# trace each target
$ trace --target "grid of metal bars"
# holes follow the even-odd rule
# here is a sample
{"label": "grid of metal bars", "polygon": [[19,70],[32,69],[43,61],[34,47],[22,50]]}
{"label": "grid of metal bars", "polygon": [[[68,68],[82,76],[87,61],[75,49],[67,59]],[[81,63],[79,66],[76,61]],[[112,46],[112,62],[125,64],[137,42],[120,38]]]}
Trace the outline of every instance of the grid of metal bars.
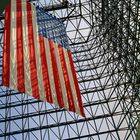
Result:
{"label": "grid of metal bars", "polygon": [[[56,139],[63,140],[73,139],[94,140],[135,140],[136,130],[140,108],[139,104],[140,100],[139,90],[140,86],[140,8],[140,2],[137,0],[71,0],[67,1],[55,0],[46,1],[47,7],[44,8],[54,15],[63,20],[66,26],[75,65],[80,86],[84,107],[86,114],[86,118],[81,117],[73,113],[65,111],[64,109],[59,109],[52,105],[34,99],[24,94],[13,91],[1,86],[0,89],[0,140],[47,140],[52,140]],[[2,70],[3,31],[3,16],[1,16],[0,27],[0,74]],[[41,5],[45,6],[45,2],[41,1]],[[33,3],[37,4],[36,0],[32,0]]]}

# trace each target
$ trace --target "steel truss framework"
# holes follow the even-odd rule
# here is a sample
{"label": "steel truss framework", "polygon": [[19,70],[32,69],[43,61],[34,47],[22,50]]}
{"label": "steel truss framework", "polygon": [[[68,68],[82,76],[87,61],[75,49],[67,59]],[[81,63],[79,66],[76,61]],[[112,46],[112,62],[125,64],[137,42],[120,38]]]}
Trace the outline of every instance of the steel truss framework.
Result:
{"label": "steel truss framework", "polygon": [[[55,0],[49,0],[46,4],[48,6],[44,8],[63,20],[67,28],[67,32],[74,61],[80,86],[84,107],[86,114],[86,118],[83,118],[73,113],[65,111],[64,109],[59,109],[52,105],[33,99],[33,98],[1,86],[0,89],[0,139],[3,140],[52,140],[57,139],[66,140],[70,139],[97,140],[131,140],[135,139],[136,132],[136,128],[138,124],[138,118],[140,110],[140,104],[139,106],[140,98],[139,92],[140,84],[140,2],[137,0],[71,0],[67,1]],[[3,18],[1,15],[0,30],[0,74],[2,70],[2,60],[3,38]],[[41,2],[44,7],[45,2]],[[31,1],[36,4],[36,1]]]}

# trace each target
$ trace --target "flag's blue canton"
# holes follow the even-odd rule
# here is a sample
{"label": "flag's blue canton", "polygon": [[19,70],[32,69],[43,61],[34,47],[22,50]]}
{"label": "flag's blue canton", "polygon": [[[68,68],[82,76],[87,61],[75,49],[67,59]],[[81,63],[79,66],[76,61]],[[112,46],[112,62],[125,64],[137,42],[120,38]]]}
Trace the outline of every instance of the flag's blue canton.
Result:
{"label": "flag's blue canton", "polygon": [[39,34],[45,36],[43,37],[47,37],[50,40],[52,40],[56,42],[57,44],[69,49],[68,40],[66,33],[66,29],[63,23],[64,22],[62,22],[54,16],[53,16],[47,12],[46,12],[41,8],[37,7],[36,9],[37,13],[36,11],[37,15],[37,20],[38,24],[37,22],[39,29]]}

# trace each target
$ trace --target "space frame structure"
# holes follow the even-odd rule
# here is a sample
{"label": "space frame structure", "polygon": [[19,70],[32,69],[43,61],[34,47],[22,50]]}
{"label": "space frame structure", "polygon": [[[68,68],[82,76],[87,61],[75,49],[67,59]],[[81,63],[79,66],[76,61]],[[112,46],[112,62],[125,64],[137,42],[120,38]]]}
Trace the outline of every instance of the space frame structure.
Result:
{"label": "space frame structure", "polygon": [[[40,1],[40,6],[43,6],[45,11],[48,11],[63,21],[66,27],[70,46],[76,70],[85,111],[86,117],[84,118],[76,114],[57,107],[48,103],[36,100],[31,97],[9,89],[0,85],[0,140],[61,140],[71,140],[75,139],[86,140],[135,140],[137,131],[138,120],[140,112],[140,42],[140,2],[137,0],[60,0],[46,0],[46,2]],[[4,17],[2,14],[0,17],[0,82],[2,75],[3,43],[3,23]],[[31,0],[32,3],[37,4],[39,3],[35,0]]]}

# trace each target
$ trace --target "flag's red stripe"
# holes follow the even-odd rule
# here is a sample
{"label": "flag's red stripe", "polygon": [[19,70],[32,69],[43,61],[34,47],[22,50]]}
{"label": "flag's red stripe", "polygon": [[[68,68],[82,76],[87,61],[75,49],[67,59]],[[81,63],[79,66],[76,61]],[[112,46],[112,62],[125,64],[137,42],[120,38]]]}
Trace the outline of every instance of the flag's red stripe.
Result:
{"label": "flag's red stripe", "polygon": [[37,76],[36,60],[35,57],[34,39],[33,30],[32,16],[32,12],[31,5],[30,3],[27,3],[27,16],[28,32],[28,40],[29,44],[28,45],[29,49],[30,65],[31,80],[32,90],[32,95],[33,97],[38,99],[40,98],[39,93],[38,83]]}
{"label": "flag's red stripe", "polygon": [[11,1],[6,8],[5,10],[5,14],[4,27],[4,41],[3,56],[3,68],[2,72],[3,70],[2,80],[2,84],[6,86],[9,86],[10,70],[10,27],[11,23],[10,25],[11,17]]}
{"label": "flag's red stripe", "polygon": [[60,107],[64,107],[63,97],[62,96],[62,92],[61,88],[59,75],[57,65],[56,59],[57,59],[55,55],[54,46],[52,41],[49,41],[50,48],[51,58],[53,70],[54,78],[55,85],[56,91],[57,100]]}
{"label": "flag's red stripe", "polygon": [[21,0],[18,0],[17,4],[16,8],[17,6],[17,15],[16,13],[17,19],[16,17],[17,24],[16,22],[17,27],[16,30],[17,28],[16,32],[17,36],[16,34],[17,39],[16,37],[17,41],[17,87],[20,92],[25,92],[24,76],[24,67],[23,52],[23,40],[22,25],[22,9]]}
{"label": "flag's red stripe", "polygon": [[75,86],[76,90],[77,98],[78,98],[78,102],[80,109],[81,115],[84,116],[85,116],[85,115],[84,111],[81,97],[80,92],[80,91],[77,78],[74,66],[72,58],[70,51],[68,51],[68,54],[71,68],[73,76]]}
{"label": "flag's red stripe", "polygon": [[47,66],[46,56],[47,54],[46,55],[47,51],[46,53],[45,50],[44,37],[40,36],[39,36],[40,50],[41,61],[42,67],[42,71],[44,86],[46,94],[46,99],[49,103],[53,103],[51,94],[50,83],[49,79],[48,70],[49,66]]}
{"label": "flag's red stripe", "polygon": [[68,98],[69,108],[69,110],[75,112],[74,100],[73,99],[71,88],[69,79],[68,75],[67,66],[66,68],[66,63],[64,55],[63,49],[60,45],[59,47],[59,53],[62,67],[63,75],[64,75],[64,79],[66,87],[67,93],[66,93]]}

